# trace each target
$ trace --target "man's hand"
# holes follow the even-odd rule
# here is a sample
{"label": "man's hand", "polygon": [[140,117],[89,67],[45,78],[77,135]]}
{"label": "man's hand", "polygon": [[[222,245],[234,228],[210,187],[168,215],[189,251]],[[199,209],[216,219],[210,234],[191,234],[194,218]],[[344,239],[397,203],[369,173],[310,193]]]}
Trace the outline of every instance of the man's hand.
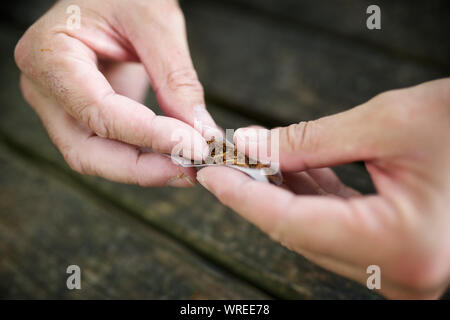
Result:
{"label": "man's hand", "polygon": [[[381,293],[390,298],[437,298],[449,285],[450,272],[450,79],[442,79],[406,89],[386,92],[355,108],[345,112],[313,121],[276,129],[280,138],[280,164],[286,179],[286,187],[280,187],[255,181],[242,173],[226,167],[211,167],[203,169],[197,175],[199,182],[225,203],[281,243],[327,269],[365,284],[368,276],[365,269],[370,265],[378,265],[381,269]],[[328,167],[363,160],[378,191],[377,195],[362,196],[357,192],[343,185]],[[246,128],[235,132],[235,141],[250,137]],[[258,141],[259,147],[268,141]]]}
{"label": "man's hand", "polygon": [[[81,0],[77,1],[60,1],[33,25],[29,28],[16,47],[15,58],[22,73],[21,88],[26,99],[39,115],[51,138],[73,169],[84,174],[96,175],[116,181],[151,186],[167,185],[182,186],[194,185],[195,171],[191,168],[182,168],[175,165],[160,153],[170,153],[178,141],[172,141],[171,137],[173,132],[184,132],[183,153],[197,159],[202,158],[207,147],[205,139],[192,127],[196,117],[204,124],[214,128],[215,124],[204,107],[203,92],[190,58],[185,31],[184,18],[176,0],[100,0],[94,1]],[[149,83],[150,79],[160,105],[167,117],[159,116],[141,104]],[[81,24],[79,29],[68,28],[67,22],[70,16],[67,11],[68,6],[76,4],[81,10]],[[141,152],[150,149],[154,152]]]}

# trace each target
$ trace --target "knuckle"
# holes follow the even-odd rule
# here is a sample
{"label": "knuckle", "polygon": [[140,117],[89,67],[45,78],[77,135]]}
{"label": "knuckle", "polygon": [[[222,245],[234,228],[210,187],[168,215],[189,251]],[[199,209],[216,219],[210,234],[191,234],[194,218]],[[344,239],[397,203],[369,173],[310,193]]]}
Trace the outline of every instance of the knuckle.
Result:
{"label": "knuckle", "polygon": [[405,102],[403,98],[403,94],[402,90],[388,90],[390,91],[383,92],[377,95],[370,100],[370,104],[375,105],[379,111],[385,111],[391,114],[394,110],[399,108],[393,108],[393,106],[401,107],[405,105]]}
{"label": "knuckle", "polygon": [[393,110],[393,107],[400,108],[408,108],[415,104],[415,98],[413,92],[409,89],[393,89],[395,90],[390,90],[382,93],[378,95],[373,98],[379,100],[376,102],[383,104],[387,109]]}
{"label": "knuckle", "polygon": [[[174,26],[180,23],[184,23],[184,17],[181,9],[179,6],[177,1],[173,0],[162,0],[154,1],[140,0],[134,2],[133,6],[134,18],[135,20],[136,15],[143,19],[146,21],[150,21],[155,23],[154,27],[159,27],[162,31],[167,30],[165,31],[171,30]],[[129,6],[126,5],[126,2],[120,1],[119,4],[120,10],[127,12],[129,11]]]}
{"label": "knuckle", "polygon": [[[138,14],[138,16],[144,18],[148,19],[148,21],[153,21],[157,16],[154,4],[156,2],[150,3],[149,1],[141,0],[139,1],[135,1],[133,4],[133,13]],[[120,11],[128,13],[129,11],[130,10],[125,10],[128,6],[126,2],[120,1],[119,0],[120,6]]]}
{"label": "knuckle", "polygon": [[185,22],[184,15],[180,7],[176,4],[170,6],[167,11],[167,16],[168,20],[171,25],[184,25]]}
{"label": "knuckle", "polygon": [[55,70],[73,70],[73,61],[70,60],[67,55],[57,52],[56,54],[55,52],[51,59],[51,63],[53,67],[52,69]]}
{"label": "knuckle", "polygon": [[140,172],[133,172],[133,174],[127,178],[127,183],[130,184],[134,184],[140,187],[145,188],[153,186],[156,186],[153,181],[144,175],[139,173]]}
{"label": "knuckle", "polygon": [[39,78],[40,74],[44,70],[48,69],[47,65],[50,65],[50,55],[42,54],[45,47],[51,43],[50,37],[47,33],[43,34],[42,32],[36,24],[32,25],[18,41],[14,49],[14,59],[18,68],[25,74],[33,78]]}
{"label": "knuckle", "polygon": [[394,90],[389,90],[381,93],[375,96],[375,99],[381,100],[384,102],[393,102],[397,100],[401,95],[402,97],[402,90],[400,89],[392,89]]}
{"label": "knuckle", "polygon": [[145,153],[139,148],[137,148],[136,162],[134,164],[130,164],[127,177],[126,183],[131,184],[135,184],[139,186],[140,187],[148,187],[152,185],[151,180],[148,179],[148,176],[141,174],[144,170],[144,166],[142,162],[142,157],[143,157]]}
{"label": "knuckle", "polygon": [[52,139],[62,154],[64,159],[70,168],[75,172],[82,175],[97,176],[101,176],[101,170],[93,163],[89,160],[89,156],[86,156],[86,152],[83,149],[83,144],[71,145],[58,140],[57,138],[53,137]]}
{"label": "knuckle", "polygon": [[103,138],[113,139],[112,130],[108,130],[110,126],[106,123],[105,109],[95,102],[90,104],[80,104],[74,108],[75,112],[79,115],[79,120],[86,125],[99,136]]}
{"label": "knuckle", "polygon": [[[58,146],[66,162],[72,170],[78,173],[83,175],[87,174],[85,166],[83,165],[78,151],[77,148],[68,146],[59,145],[60,146]],[[54,140],[57,145],[56,141]]]}
{"label": "knuckle", "polygon": [[420,125],[429,121],[433,117],[443,113],[439,109],[442,104],[434,103],[433,98],[428,97],[415,88],[404,89],[392,90],[381,94],[377,97],[379,105],[378,106],[380,111],[379,115],[385,123],[403,130],[402,132],[407,132],[411,127]]}
{"label": "knuckle", "polygon": [[310,151],[314,151],[315,145],[314,131],[315,123],[314,121],[302,121],[302,122],[290,125],[291,126],[280,128],[280,140],[282,144],[281,146],[284,150],[292,152],[304,151],[306,150]]}
{"label": "knuckle", "polygon": [[30,59],[28,39],[26,35],[24,35],[18,42],[14,50],[14,57],[16,64],[18,67],[22,72],[26,72],[29,68],[30,64]]}
{"label": "knuckle", "polygon": [[156,11],[160,12],[164,12],[164,18],[165,24],[171,25],[174,23],[184,22],[184,17],[181,9],[179,6],[177,1],[173,0],[164,0],[158,2],[157,6],[159,6],[158,10]]}
{"label": "knuckle", "polygon": [[368,104],[377,109],[375,116],[379,121],[384,123],[386,127],[395,127],[399,129],[398,131],[407,134],[410,129],[416,127],[429,128],[431,133],[436,129],[429,127],[429,122],[432,121],[439,125],[443,119],[450,115],[448,88],[444,81],[442,88],[439,83],[427,83],[408,88],[391,90],[380,94],[374,97]]}
{"label": "knuckle", "polygon": [[101,172],[99,172],[95,165],[89,162],[88,157],[84,156],[79,147],[68,146],[65,148],[60,147],[60,151],[61,151],[66,162],[72,170],[82,175],[97,176],[101,176]]}
{"label": "knuckle", "polygon": [[196,71],[191,67],[186,67],[188,68],[183,68],[175,70],[169,73],[167,77],[167,85],[169,89],[174,91],[187,90],[191,92],[196,92],[203,95],[203,88],[201,84],[198,79]]}
{"label": "knuckle", "polygon": [[[65,84],[64,77],[60,75],[62,70],[72,70],[73,66],[71,62],[62,54],[56,54],[51,58],[51,68],[45,68],[39,72],[36,76],[46,89],[48,89],[52,96],[54,96],[57,100],[63,104],[67,103],[69,101],[73,98],[73,91],[68,89],[67,85]],[[48,60],[45,64],[50,64]]]}
{"label": "knuckle", "polygon": [[410,124],[410,120],[409,113],[412,111],[410,107],[410,99],[405,95],[403,90],[399,89],[395,90],[391,90],[381,93],[377,95],[368,102],[369,106],[376,108],[374,115],[379,122],[384,124],[387,127],[392,127],[401,128],[406,127]]}

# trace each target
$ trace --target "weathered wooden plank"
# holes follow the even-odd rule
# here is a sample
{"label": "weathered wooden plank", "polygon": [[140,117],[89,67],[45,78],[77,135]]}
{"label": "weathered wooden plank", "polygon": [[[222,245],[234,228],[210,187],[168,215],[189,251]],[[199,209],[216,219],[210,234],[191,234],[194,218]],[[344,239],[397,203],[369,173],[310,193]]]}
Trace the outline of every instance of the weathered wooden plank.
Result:
{"label": "weathered wooden plank", "polygon": [[[282,24],[288,24],[293,28],[298,28],[306,31],[317,32],[325,36],[338,37],[343,41],[355,41],[372,47],[376,50],[385,51],[393,55],[438,67],[443,66],[449,70],[450,66],[448,59],[450,48],[450,44],[447,40],[450,27],[450,21],[449,17],[450,5],[447,0],[398,0],[394,1],[380,0],[375,2],[367,0],[325,0],[320,1],[310,0],[232,0],[225,3],[237,6],[240,10],[249,11],[256,15],[263,15]],[[382,29],[374,31],[368,30],[366,26],[366,20],[368,16],[366,12],[367,6],[377,4],[381,10]]]}
{"label": "weathered wooden plank", "polygon": [[[322,269],[275,243],[258,230],[224,207],[206,191],[199,187],[188,190],[161,188],[148,189],[112,183],[98,179],[66,174],[67,167],[57,152],[51,146],[45,133],[36,116],[22,99],[15,83],[18,79],[18,73],[10,57],[5,55],[1,58],[2,63],[3,77],[0,81],[0,100],[4,102],[0,112],[0,131],[16,144],[21,144],[33,155],[43,161],[51,161],[56,171],[60,172],[64,179],[74,180],[95,197],[105,200],[135,216],[156,228],[175,238],[208,259],[277,297],[296,298],[371,298],[376,297],[365,288],[355,283],[332,274]],[[7,39],[7,34],[3,33],[0,37],[0,42],[6,44],[15,42]]]}
{"label": "weathered wooden plank", "polygon": [[[10,153],[4,146],[0,144],[0,257],[0,298],[132,298],[175,299],[200,298],[219,299],[252,298],[259,299],[267,296],[216,269],[175,242],[110,207],[100,205],[84,194],[54,178],[45,171],[39,170]],[[66,286],[66,267],[72,264],[80,265],[82,272],[82,291],[69,291]]]}
{"label": "weathered wooden plank", "polygon": [[[256,16],[263,16],[279,24],[287,24],[292,28],[300,29],[304,32],[318,33],[322,36],[329,37],[337,37],[342,41],[356,42],[393,55],[438,67],[443,66],[448,70],[450,66],[448,59],[450,44],[447,40],[450,27],[450,21],[449,17],[450,5],[447,0],[400,0],[394,1],[380,0],[375,3],[381,8],[382,16],[382,30],[370,31],[366,28],[366,9],[374,2],[367,0],[323,0],[319,2],[314,0],[226,0],[226,4],[234,7],[238,10],[249,12]],[[37,19],[48,8],[53,4],[55,0],[44,0],[31,2],[27,0],[18,0],[6,3],[1,15],[8,20],[13,20],[21,26],[27,26]],[[190,2],[197,1],[212,2],[207,0],[185,0],[180,3],[187,6]]]}
{"label": "weathered wooden plank", "polygon": [[273,124],[288,123],[311,119],[345,110],[366,101],[378,93],[391,89],[415,84],[445,75],[444,73],[361,46],[356,43],[346,43],[337,38],[327,37],[308,31],[295,30],[259,16],[246,12],[242,12],[221,2],[194,2],[185,2],[184,6],[191,50],[201,80],[208,94],[222,98],[258,114],[262,114],[271,119]]}

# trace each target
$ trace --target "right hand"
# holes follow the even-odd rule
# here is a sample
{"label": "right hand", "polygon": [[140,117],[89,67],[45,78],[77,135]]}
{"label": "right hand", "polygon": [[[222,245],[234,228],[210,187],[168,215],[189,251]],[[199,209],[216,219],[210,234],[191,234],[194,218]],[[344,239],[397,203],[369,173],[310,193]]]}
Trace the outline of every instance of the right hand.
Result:
{"label": "right hand", "polygon": [[[96,175],[115,181],[150,186],[172,185],[177,186],[191,186],[195,182],[195,171],[191,168],[182,168],[160,153],[170,153],[178,141],[171,141],[172,133],[182,131],[192,139],[183,139],[183,154],[198,159],[207,147],[205,139],[193,127],[195,119],[211,127],[216,127],[214,122],[205,108],[202,86],[199,82],[190,57],[186,36],[184,18],[176,0],[129,1],[113,0],[90,1],[86,0],[70,1],[61,0],[32,26],[20,40],[15,50],[16,62],[22,72],[21,88],[25,98],[38,114],[53,141],[71,167],[82,174]],[[149,77],[159,103],[166,116],[159,116],[142,104],[149,82]],[[70,15],[66,11],[71,4],[80,7],[81,24],[79,29],[72,30],[66,25]],[[142,148],[150,149],[154,152],[142,152]]]}
{"label": "right hand", "polygon": [[[341,113],[310,121],[273,129],[262,136],[268,139],[259,139],[254,128],[239,129],[234,136],[238,150],[249,153],[252,149],[258,160],[268,161],[266,150],[271,150],[271,157],[278,148],[280,167],[284,171],[285,185],[279,186],[253,180],[242,172],[222,166],[206,167],[198,172],[198,181],[228,206],[285,246],[327,269],[367,285],[368,276],[367,267],[375,265],[381,269],[381,293],[389,298],[413,299],[438,298],[450,285],[450,78],[428,82],[414,87],[384,93],[359,106]],[[343,184],[328,167],[363,160],[379,193],[364,196]]]}

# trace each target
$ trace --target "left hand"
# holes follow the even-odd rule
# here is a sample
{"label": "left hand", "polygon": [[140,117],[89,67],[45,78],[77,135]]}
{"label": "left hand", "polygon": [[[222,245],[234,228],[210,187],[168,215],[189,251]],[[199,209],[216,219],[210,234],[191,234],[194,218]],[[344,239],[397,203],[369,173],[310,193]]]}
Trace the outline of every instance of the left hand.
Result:
{"label": "left hand", "polygon": [[[195,169],[176,166],[166,154],[170,154],[178,144],[177,138],[182,136],[181,148],[185,157],[200,160],[207,149],[206,136],[202,136],[198,122],[215,129],[215,123],[206,110],[202,88],[190,57],[183,14],[176,0],[95,0],[60,0],[29,28],[19,41],[15,50],[15,60],[22,73],[20,85],[24,97],[40,118],[50,137],[70,167],[81,174],[98,176],[117,182],[138,184],[142,186],[160,186],[193,187],[195,180]],[[142,103],[150,81],[164,115],[158,115]],[[78,27],[70,26],[72,14],[80,19]]]}

